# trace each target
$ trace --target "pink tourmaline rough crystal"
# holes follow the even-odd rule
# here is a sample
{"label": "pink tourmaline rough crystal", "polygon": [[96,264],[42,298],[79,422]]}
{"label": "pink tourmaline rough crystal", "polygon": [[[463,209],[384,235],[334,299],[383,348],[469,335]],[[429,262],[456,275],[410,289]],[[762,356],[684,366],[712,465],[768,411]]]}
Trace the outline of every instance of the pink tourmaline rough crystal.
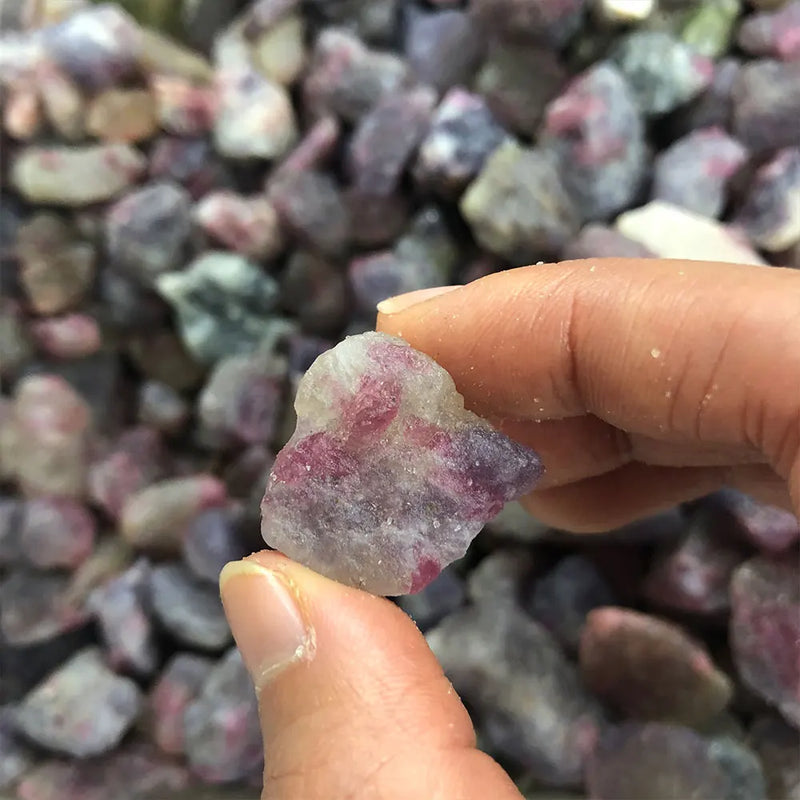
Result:
{"label": "pink tourmaline rough crystal", "polygon": [[295,433],[275,460],[262,505],[262,533],[268,544],[329,577],[376,594],[393,596],[420,591],[448,564],[461,556],[485,522],[499,512],[505,503],[531,490],[542,472],[541,460],[533,451],[507,438],[466,409],[451,377],[438,364],[403,341],[380,333],[371,332],[349,337],[315,361],[300,384],[295,403],[298,421]]}

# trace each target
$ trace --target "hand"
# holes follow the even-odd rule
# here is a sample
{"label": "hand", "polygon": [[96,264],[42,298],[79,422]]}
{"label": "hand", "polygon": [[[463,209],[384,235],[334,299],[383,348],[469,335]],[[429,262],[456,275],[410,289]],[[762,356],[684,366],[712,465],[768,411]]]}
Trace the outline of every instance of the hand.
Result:
{"label": "hand", "polygon": [[[523,501],[535,515],[551,524],[582,531],[602,530],[730,483],[774,503],[790,504],[787,481],[797,508],[800,503],[800,273],[777,269],[691,262],[611,259],[532,267],[504,272],[433,297],[431,290],[382,303],[378,326],[433,356],[452,374],[468,405],[540,452],[548,471],[545,485]],[[476,749],[470,719],[413,623],[391,602],[331,582],[271,551],[228,565],[221,575],[222,595],[232,630],[258,690],[266,755],[264,799],[289,800],[521,799],[519,793],[497,764]]]}

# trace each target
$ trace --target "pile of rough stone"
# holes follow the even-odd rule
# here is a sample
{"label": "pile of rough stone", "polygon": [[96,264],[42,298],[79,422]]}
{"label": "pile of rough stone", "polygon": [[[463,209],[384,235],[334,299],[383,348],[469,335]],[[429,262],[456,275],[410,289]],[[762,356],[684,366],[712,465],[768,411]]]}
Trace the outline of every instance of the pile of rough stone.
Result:
{"label": "pile of rough stone", "polygon": [[[345,335],[373,327],[376,302],[399,292],[474,279],[509,266],[555,259],[617,255],[683,257],[800,267],[800,0],[374,0],[125,0],[4,0],[0,10],[0,791],[19,800],[162,799],[201,783],[258,792],[263,760],[254,698],[222,612],[215,580],[223,564],[259,547],[259,504],[274,455],[294,431],[293,395],[308,365]],[[527,797],[792,799],[800,796],[800,595],[797,518],[726,491],[627,528],[587,538],[547,529],[510,504],[479,536],[468,553],[422,592],[399,601],[419,624],[474,717],[481,745],[508,769]]]}

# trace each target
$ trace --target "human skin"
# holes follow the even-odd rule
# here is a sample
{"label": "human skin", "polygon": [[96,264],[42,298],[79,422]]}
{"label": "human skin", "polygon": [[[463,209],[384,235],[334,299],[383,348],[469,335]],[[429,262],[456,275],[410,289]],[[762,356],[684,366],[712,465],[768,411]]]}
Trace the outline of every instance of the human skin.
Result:
{"label": "human skin", "polygon": [[[425,290],[381,303],[377,329],[400,336],[435,359],[451,373],[468,406],[540,453],[548,472],[538,488],[522,501],[537,519],[589,535],[729,485],[786,508],[800,509],[800,271],[673,260],[593,259],[509,270],[448,291]],[[329,581],[274,552],[261,552],[227,566],[221,577],[222,597],[235,637],[258,690],[266,757],[264,797],[273,800],[406,800],[413,797],[429,800],[520,800],[521,795],[498,765],[477,749],[469,717],[413,622],[391,602]]]}

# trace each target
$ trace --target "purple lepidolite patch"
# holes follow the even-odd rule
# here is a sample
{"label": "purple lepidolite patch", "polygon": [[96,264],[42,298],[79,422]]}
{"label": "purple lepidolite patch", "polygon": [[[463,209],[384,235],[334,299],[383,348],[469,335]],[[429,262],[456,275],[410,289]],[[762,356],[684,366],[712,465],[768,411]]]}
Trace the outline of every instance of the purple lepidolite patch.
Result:
{"label": "purple lepidolite patch", "polygon": [[300,384],[295,403],[298,421],[295,433],[275,460],[262,505],[262,533],[268,544],[331,578],[378,594],[391,596],[417,592],[433,580],[447,564],[460,557],[486,521],[498,513],[506,502],[531,491],[543,469],[535,452],[513,441],[466,409],[447,371],[400,339],[372,332],[349,338],[317,358]]}

